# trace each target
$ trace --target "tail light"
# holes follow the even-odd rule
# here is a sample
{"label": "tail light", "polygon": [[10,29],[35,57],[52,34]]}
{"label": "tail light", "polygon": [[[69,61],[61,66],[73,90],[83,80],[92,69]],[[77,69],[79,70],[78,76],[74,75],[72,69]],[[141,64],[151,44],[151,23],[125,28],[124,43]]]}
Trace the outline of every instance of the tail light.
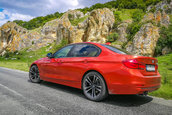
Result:
{"label": "tail light", "polygon": [[110,42],[108,42],[104,44],[108,45],[112,45],[111,44]]}
{"label": "tail light", "polygon": [[143,69],[141,70],[145,69],[145,64],[139,63],[137,60],[133,59],[127,59],[129,60],[124,60],[123,63],[126,67],[134,69]]}
{"label": "tail light", "polygon": [[156,64],[155,67],[156,70],[158,70],[158,64]]}

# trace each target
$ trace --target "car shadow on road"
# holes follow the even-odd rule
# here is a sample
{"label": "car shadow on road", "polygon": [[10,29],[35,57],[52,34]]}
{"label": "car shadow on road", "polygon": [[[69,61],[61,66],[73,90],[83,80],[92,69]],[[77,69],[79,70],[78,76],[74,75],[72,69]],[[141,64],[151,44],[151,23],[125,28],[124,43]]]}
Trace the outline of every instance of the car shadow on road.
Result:
{"label": "car shadow on road", "polygon": [[67,86],[54,83],[45,81],[43,81],[39,84],[42,85],[43,85],[47,87],[54,88],[52,89],[63,91],[63,92],[73,94],[83,98],[85,98],[82,92],[82,90],[75,88]]}
{"label": "car shadow on road", "polygon": [[[134,107],[143,105],[152,101],[153,99],[153,98],[149,96],[133,95],[109,95],[108,98],[101,102],[100,103],[108,104],[117,106],[128,107]],[[39,84],[42,85],[43,85],[47,87],[54,88],[52,89],[63,91],[63,92],[73,94],[79,97],[86,99],[86,98],[82,92],[82,90],[75,88],[62,85],[58,84],[45,81],[44,81]]]}
{"label": "car shadow on road", "polygon": [[109,95],[108,97],[104,102],[104,103],[114,105],[126,107],[134,107],[143,105],[152,101],[153,99],[152,97],[148,96],[134,95]]}

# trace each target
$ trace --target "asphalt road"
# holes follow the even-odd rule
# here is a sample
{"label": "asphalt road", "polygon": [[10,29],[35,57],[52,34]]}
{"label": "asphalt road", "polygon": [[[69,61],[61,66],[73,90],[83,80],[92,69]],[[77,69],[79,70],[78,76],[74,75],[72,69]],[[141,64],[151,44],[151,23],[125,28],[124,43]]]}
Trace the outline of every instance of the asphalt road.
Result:
{"label": "asphalt road", "polygon": [[164,99],[147,96],[147,97],[143,96],[131,95],[112,95],[108,97],[105,101],[101,102],[93,102],[86,99],[83,94],[81,90],[44,81],[43,83],[37,84],[31,83],[28,78],[28,73],[16,70],[8,69],[0,67],[0,115],[56,115],[60,114],[61,115],[69,115],[67,114],[76,115],[96,115],[100,114],[107,115],[159,115],[172,115],[172,100],[164,100]]}

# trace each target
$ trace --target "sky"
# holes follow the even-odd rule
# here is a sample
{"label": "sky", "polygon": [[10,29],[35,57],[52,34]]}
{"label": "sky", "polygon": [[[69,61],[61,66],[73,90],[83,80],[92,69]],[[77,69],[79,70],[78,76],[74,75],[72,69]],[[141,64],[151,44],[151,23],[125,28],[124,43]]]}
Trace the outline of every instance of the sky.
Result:
{"label": "sky", "polygon": [[7,22],[8,21],[19,20],[28,21],[33,18],[36,17],[41,16],[45,16],[45,15],[54,13],[58,11],[59,12],[64,12],[70,9],[75,9],[80,8],[89,7],[94,4],[99,3],[104,3],[112,0],[0,0],[0,26]]}

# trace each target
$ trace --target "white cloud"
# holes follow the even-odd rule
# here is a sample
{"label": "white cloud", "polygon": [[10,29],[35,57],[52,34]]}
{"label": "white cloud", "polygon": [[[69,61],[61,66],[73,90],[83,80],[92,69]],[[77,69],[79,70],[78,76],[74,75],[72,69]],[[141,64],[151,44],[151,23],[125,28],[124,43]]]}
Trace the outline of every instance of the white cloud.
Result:
{"label": "white cloud", "polygon": [[33,16],[16,13],[13,13],[6,10],[2,10],[4,11],[0,12],[0,26],[7,22],[7,21],[11,21],[18,20],[28,21],[33,18],[35,18]]}
{"label": "white cloud", "polygon": [[9,20],[0,20],[0,26],[7,22]]}
{"label": "white cloud", "polygon": [[5,18],[5,14],[2,12],[0,12],[0,20],[4,19]]}
{"label": "white cloud", "polygon": [[10,17],[10,18],[11,21],[16,20],[22,20],[27,21],[33,18],[33,17],[29,15],[25,15],[17,13],[12,13]]}
{"label": "white cloud", "polygon": [[72,0],[68,1],[63,1],[65,2],[69,5],[74,6],[78,6],[79,4],[78,0]]}
{"label": "white cloud", "polygon": [[78,2],[81,0],[57,0],[59,1],[55,0],[49,0],[49,1],[46,5],[44,10],[44,14],[42,15],[46,14],[53,13],[57,11],[62,12],[64,12],[70,9],[84,8],[83,7],[85,6]]}

